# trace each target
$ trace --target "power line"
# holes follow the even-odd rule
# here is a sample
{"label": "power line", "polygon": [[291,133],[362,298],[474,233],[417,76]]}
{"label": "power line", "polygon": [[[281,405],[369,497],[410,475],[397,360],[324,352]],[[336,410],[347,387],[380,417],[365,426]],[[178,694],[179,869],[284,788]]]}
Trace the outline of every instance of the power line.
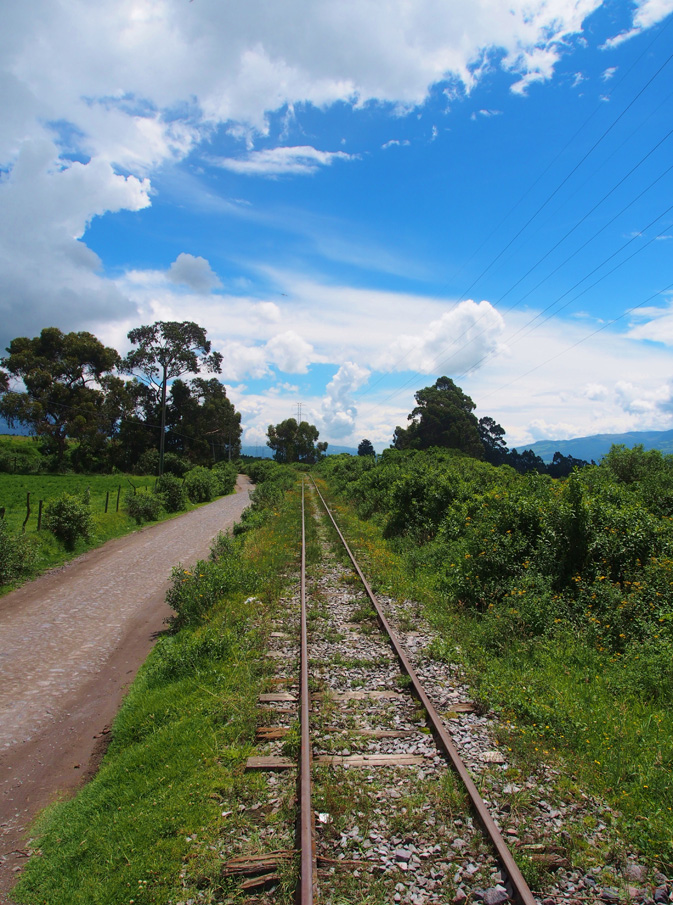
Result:
{"label": "power line", "polygon": [[[673,58],[672,52],[651,77],[556,187],[517,232],[446,312],[451,313],[490,269],[506,252],[545,208],[609,134],[661,73]],[[474,257],[503,224],[559,158],[572,144],[603,105],[599,104],[573,135],[562,149],[494,229],[471,257]],[[670,27],[673,18],[669,18],[664,26],[613,86],[608,96],[612,95],[616,89],[626,78],[659,38]],[[573,232],[595,209],[595,207],[519,280],[507,291],[506,295]],[[393,373],[392,367],[365,388],[356,393],[360,398],[371,393],[382,380]],[[597,204],[600,204],[670,135],[670,131],[615,187]],[[420,338],[416,345],[408,350],[395,361],[397,366],[407,359],[421,344]],[[399,389],[400,393],[410,381],[407,381]],[[419,376],[418,371],[412,380]]]}

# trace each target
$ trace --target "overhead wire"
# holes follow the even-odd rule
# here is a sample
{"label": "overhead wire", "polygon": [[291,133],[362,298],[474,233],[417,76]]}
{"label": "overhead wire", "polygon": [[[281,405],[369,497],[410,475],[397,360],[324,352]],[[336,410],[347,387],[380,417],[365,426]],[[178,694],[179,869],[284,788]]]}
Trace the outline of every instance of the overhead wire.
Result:
{"label": "overhead wire", "polygon": [[[460,301],[464,299],[469,292],[477,283],[505,253],[550,202],[590,156],[600,145],[649,87],[656,80],[673,58],[672,52],[658,68],[626,106],[604,131],[566,176],[560,182],[505,246],[489,263],[454,304],[448,313],[456,308]],[[518,285],[567,238],[621,185],[669,138],[673,131],[671,129],[653,148],[618,181],[588,213],[584,215],[578,223],[571,229],[544,255],[511,287],[507,291],[501,298],[503,298]],[[539,283],[536,288],[568,262],[598,235],[647,191],[670,171],[671,166],[652,183],[622,209],[619,214],[614,217],[589,239],[584,242],[573,254],[569,256]],[[659,37],[663,34],[673,21],[672,17],[650,43],[624,74],[620,80],[621,83]],[[548,170],[563,152],[560,152],[526,192],[500,223],[504,222]],[[399,386],[393,393],[384,398],[377,406],[386,402],[405,389],[414,380],[421,375],[417,371],[412,377]],[[387,376],[392,373],[392,368],[371,384],[354,394],[361,397],[368,393]],[[563,150],[565,151],[583,129],[596,112],[595,110],[591,115],[574,134]],[[407,359],[415,348],[411,348],[395,362],[395,366]],[[587,279],[594,272],[602,266],[612,257],[625,247],[621,248],[583,278]],[[520,304],[534,289],[528,292],[516,304]],[[421,344],[422,340],[418,341],[417,347]],[[489,236],[493,236],[494,230]],[[665,216],[665,212],[660,215]],[[486,243],[482,243],[481,248]],[[450,345],[455,345],[455,341]],[[600,109],[599,105],[596,110]]]}

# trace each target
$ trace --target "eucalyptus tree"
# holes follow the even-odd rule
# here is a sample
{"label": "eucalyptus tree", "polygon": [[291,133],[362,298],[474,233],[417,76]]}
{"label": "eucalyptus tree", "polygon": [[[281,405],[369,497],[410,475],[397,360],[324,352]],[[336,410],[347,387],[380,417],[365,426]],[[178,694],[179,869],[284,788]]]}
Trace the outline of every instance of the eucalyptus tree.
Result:
{"label": "eucalyptus tree", "polygon": [[163,473],[165,445],[167,397],[168,382],[187,373],[197,374],[201,369],[213,373],[221,372],[222,354],[211,351],[211,342],[206,339],[207,330],[193,322],[158,321],[153,324],[132,329],[127,335],[134,347],[122,361],[121,368],[126,373],[136,375],[154,389],[159,396],[161,417],[159,455],[159,474]]}

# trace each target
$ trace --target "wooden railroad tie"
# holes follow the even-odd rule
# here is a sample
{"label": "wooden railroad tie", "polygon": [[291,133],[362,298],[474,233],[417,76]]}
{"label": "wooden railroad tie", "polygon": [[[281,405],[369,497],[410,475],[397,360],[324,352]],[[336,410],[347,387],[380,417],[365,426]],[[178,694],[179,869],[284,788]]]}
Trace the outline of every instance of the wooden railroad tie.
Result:
{"label": "wooden railroad tie", "polygon": [[[320,765],[363,767],[382,767],[420,765],[426,762],[426,758],[422,756],[403,754],[372,754],[370,755],[351,755],[347,756],[335,755],[322,755],[314,758],[314,763]],[[279,756],[252,756],[247,759],[246,770],[274,771],[292,769],[296,767],[296,763],[293,759]]]}

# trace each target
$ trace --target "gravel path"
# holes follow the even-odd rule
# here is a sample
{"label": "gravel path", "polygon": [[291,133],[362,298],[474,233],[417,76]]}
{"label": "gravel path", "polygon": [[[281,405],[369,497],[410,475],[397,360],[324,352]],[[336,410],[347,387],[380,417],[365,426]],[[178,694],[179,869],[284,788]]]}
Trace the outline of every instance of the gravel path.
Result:
{"label": "gravel path", "polygon": [[212,538],[235,523],[249,502],[249,480],[240,476],[237,492],[177,518],[108,543],[47,574],[0,599],[0,902],[11,886],[25,854],[20,850],[26,827],[35,814],[59,792],[70,791],[96,771],[108,729],[126,689],[151,648],[170,611],[164,602],[172,566],[179,564],[189,565],[207,555]]}

